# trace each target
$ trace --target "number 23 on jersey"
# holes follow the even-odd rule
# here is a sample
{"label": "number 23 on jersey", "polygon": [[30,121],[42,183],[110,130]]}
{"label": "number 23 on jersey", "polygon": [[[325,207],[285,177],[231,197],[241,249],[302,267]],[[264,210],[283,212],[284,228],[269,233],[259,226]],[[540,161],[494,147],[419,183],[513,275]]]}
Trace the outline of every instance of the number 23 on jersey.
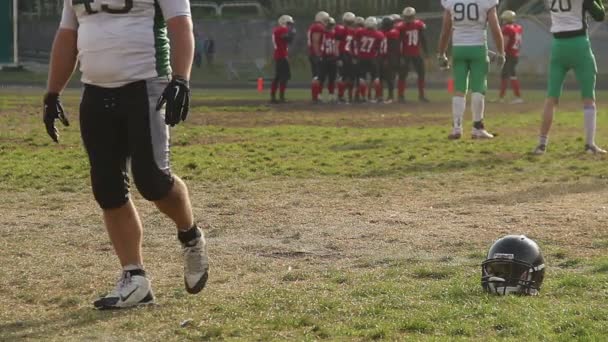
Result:
{"label": "number 23 on jersey", "polygon": [[96,3],[95,0],[72,0],[72,6],[75,8],[80,5],[83,5],[86,11],[89,15],[98,13],[100,11],[112,14],[122,14],[130,12],[133,7],[133,0],[124,0],[124,4],[123,7],[110,7],[109,5]]}

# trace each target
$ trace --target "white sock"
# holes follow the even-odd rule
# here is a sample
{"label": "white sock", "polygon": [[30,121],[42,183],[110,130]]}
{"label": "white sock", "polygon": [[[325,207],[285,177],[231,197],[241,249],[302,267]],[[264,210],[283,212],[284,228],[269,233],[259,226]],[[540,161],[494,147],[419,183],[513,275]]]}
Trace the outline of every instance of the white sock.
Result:
{"label": "white sock", "polygon": [[454,96],[452,100],[453,114],[453,127],[457,129],[462,129],[462,123],[464,118],[464,114],[466,107],[466,97]]}
{"label": "white sock", "polygon": [[478,122],[482,121],[484,117],[485,103],[485,98],[483,94],[479,93],[472,93],[471,98],[471,108],[473,116],[473,122]]}
{"label": "white sock", "polygon": [[594,104],[590,106],[585,106],[584,111],[584,120],[585,126],[586,144],[589,145],[595,145],[596,121],[596,108]]}

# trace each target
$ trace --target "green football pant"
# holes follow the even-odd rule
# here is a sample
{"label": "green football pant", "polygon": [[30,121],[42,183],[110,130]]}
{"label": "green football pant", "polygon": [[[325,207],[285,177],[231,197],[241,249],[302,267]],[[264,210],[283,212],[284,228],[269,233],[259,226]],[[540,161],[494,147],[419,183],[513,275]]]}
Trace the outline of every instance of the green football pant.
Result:
{"label": "green football pant", "polygon": [[555,98],[560,98],[564,81],[568,71],[573,69],[578,83],[580,87],[583,98],[595,99],[595,90],[597,67],[595,59],[589,40],[587,36],[569,38],[553,39],[549,70],[548,93],[548,97]]}
{"label": "green football pant", "polygon": [[452,50],[453,68],[453,74],[455,90],[459,92],[466,93],[469,89],[475,93],[485,94],[487,87],[488,59],[486,46],[454,46]]}

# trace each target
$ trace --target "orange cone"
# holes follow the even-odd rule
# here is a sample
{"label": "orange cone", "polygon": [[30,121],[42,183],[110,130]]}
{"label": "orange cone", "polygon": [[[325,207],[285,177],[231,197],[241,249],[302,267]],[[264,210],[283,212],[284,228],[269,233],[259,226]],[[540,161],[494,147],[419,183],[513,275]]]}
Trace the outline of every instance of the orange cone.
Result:
{"label": "orange cone", "polygon": [[264,91],[264,79],[261,77],[257,79],[257,90],[260,94],[261,93]]}

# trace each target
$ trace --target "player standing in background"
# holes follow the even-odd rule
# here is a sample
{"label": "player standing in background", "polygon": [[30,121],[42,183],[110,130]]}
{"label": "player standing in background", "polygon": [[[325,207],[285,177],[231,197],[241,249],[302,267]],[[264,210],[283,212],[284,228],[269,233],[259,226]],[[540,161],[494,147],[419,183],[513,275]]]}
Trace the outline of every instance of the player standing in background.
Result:
{"label": "player standing in background", "polygon": [[326,102],[334,103],[338,100],[335,94],[335,84],[337,76],[337,64],[339,57],[339,50],[338,43],[335,36],[335,29],[336,23],[335,19],[330,17],[323,35],[322,46],[322,58],[319,82],[320,82],[321,92],[322,94],[324,85],[326,80],[328,81],[327,87],[328,85],[329,98]]}
{"label": "player standing in background", "polygon": [[413,66],[418,78],[417,83],[419,100],[422,102],[429,102],[425,95],[425,65],[422,53],[426,56],[428,55],[428,50],[425,33],[426,25],[422,20],[416,19],[416,10],[411,7],[406,7],[403,12],[403,22],[398,26],[401,33],[403,59],[399,75],[398,94],[400,102],[405,102],[405,91],[410,65]]}
{"label": "player standing in background", "polygon": [[[275,76],[271,86],[271,103],[285,102],[285,92],[287,84],[291,77],[291,73],[288,58],[288,48],[295,36],[295,23],[292,17],[288,15],[282,15],[278,20],[278,25],[273,30],[272,37],[274,49],[273,57],[275,62]],[[277,89],[279,89],[280,97],[278,102],[276,96]]]}
{"label": "player standing in background", "polygon": [[394,26],[393,20],[389,17],[384,17],[381,23],[381,28],[385,36],[382,49],[381,72],[381,80],[387,84],[388,95],[385,101],[386,105],[392,103],[394,99],[394,84],[397,77],[400,65],[401,53],[401,46],[400,33]]}
{"label": "player standing in background", "polygon": [[[343,25],[337,25],[335,29],[335,36],[338,43],[340,56],[338,62],[338,98],[340,103],[350,103],[353,99],[353,87],[357,75],[353,65],[353,55],[354,51],[353,42],[355,34],[355,23],[356,17],[354,13],[350,12],[346,12],[343,16]],[[345,92],[348,91],[348,99],[345,99]]]}
{"label": "player standing in background", "polygon": [[309,28],[307,34],[307,40],[310,63],[311,67],[312,78],[311,89],[312,100],[315,104],[319,102],[319,96],[321,89],[319,77],[322,59],[322,45],[323,35],[330,16],[326,11],[320,11],[315,16],[315,21]]}
{"label": "player standing in background", "polygon": [[365,28],[357,32],[355,38],[358,59],[359,71],[359,93],[364,100],[368,92],[367,78],[368,74],[375,90],[375,97],[370,99],[370,102],[377,103],[381,96],[382,86],[379,77],[379,70],[378,59],[380,55],[382,43],[384,39],[383,33],[377,30],[378,26],[376,17],[369,17],[364,21]]}
{"label": "player standing in background", "polygon": [[503,22],[502,32],[504,37],[505,50],[506,56],[506,62],[501,73],[501,87],[498,102],[504,102],[504,98],[508,87],[509,81],[513,90],[515,98],[510,104],[520,104],[524,102],[521,97],[520,84],[516,74],[516,67],[518,63],[520,49],[523,41],[523,27],[515,23],[516,13],[513,11],[508,10],[502,13],[501,18]]}
{"label": "player standing in background", "polygon": [[59,97],[79,62],[84,87],[80,108],[80,121],[81,135],[89,160],[93,194],[102,211],[106,229],[122,268],[120,279],[112,292],[94,302],[95,309],[115,309],[155,303],[151,283],[144,269],[142,253],[143,228],[139,215],[129,195],[129,169],[140,193],[175,223],[184,258],[184,283],[188,293],[199,293],[207,282],[209,268],[206,245],[202,230],[195,224],[187,187],[181,179],[172,174],[169,161],[169,126],[175,126],[186,119],[189,108],[189,80],[194,54],[194,41],[189,0],[128,1],[121,3],[102,1],[73,1],[65,0],[60,24],[52,48],[47,89],[44,99],[44,122],[48,133],[54,141],[58,141],[55,119],[67,124]]}
{"label": "player standing in background", "polygon": [[366,95],[361,94],[360,80],[359,75],[361,74],[361,70],[359,62],[359,52],[356,39],[357,35],[361,32],[365,30],[365,18],[361,17],[356,17],[355,22],[355,27],[354,31],[355,35],[354,39],[352,43],[353,53],[353,71],[355,75],[355,85],[354,83],[355,91],[355,103],[365,102]]}
{"label": "player standing in background", "polygon": [[535,155],[545,153],[548,142],[548,136],[553,120],[555,109],[560,99],[564,80],[568,71],[573,68],[582,94],[586,141],[584,149],[587,153],[596,154],[606,154],[606,151],[595,144],[596,122],[595,83],[596,85],[597,66],[587,32],[587,12],[595,21],[603,21],[605,17],[605,9],[601,0],[548,0],[547,4],[551,13],[553,39],[549,70],[548,93],[543,112],[538,146],[534,150]]}
{"label": "player standing in background", "polygon": [[449,63],[446,53],[450,39],[452,40],[453,75],[455,86],[455,92],[452,100],[453,116],[453,129],[448,139],[460,139],[462,135],[462,127],[466,103],[466,94],[469,88],[472,92],[471,96],[473,120],[472,139],[490,139],[495,137],[486,131],[484,126],[485,94],[487,89],[488,57],[486,28],[489,23],[498,51],[496,58],[497,63],[501,69],[505,62],[503,38],[497,14],[498,0],[442,0],[442,6],[444,7],[443,24],[437,57],[440,68],[447,68]]}

